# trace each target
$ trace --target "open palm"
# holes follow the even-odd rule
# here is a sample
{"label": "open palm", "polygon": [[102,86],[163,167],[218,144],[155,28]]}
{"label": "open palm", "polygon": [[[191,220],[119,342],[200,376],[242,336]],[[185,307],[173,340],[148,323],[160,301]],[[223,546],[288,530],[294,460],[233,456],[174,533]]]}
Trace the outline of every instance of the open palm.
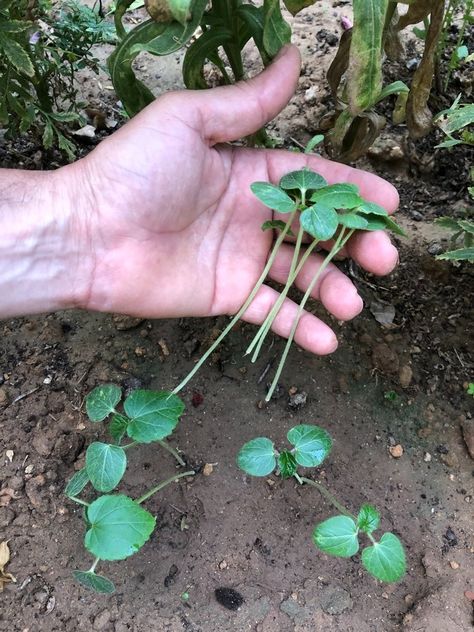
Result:
{"label": "open palm", "polygon": [[[89,248],[94,260],[94,271],[86,308],[152,317],[201,316],[235,313],[243,304],[263,269],[272,243],[272,234],[260,230],[260,225],[272,215],[250,192],[250,183],[259,180],[277,182],[284,173],[307,165],[325,176],[329,182],[348,181],[358,184],[363,196],[393,211],[399,202],[394,188],[376,176],[319,158],[284,151],[247,149],[223,144],[254,132],[281,110],[294,92],[299,72],[299,57],[295,48],[289,47],[261,75],[246,83],[200,92],[183,91],[164,95],[75,166],[93,196],[93,212],[89,234]],[[350,319],[360,311],[362,302],[351,282],[334,266],[330,266],[313,292],[338,319]],[[386,234],[378,232],[356,235],[347,247],[348,254],[373,273],[385,274],[396,264],[397,255]],[[316,353],[327,353],[335,349],[337,342],[331,329],[311,314],[305,314],[298,327],[296,342]],[[243,317],[250,322],[261,323],[278,296],[278,292],[264,285]],[[288,243],[281,251],[269,275],[278,282],[286,281],[293,248]],[[297,306],[287,299],[272,329],[283,336],[288,335]],[[298,285],[305,289],[322,259],[314,254],[298,277]]]}

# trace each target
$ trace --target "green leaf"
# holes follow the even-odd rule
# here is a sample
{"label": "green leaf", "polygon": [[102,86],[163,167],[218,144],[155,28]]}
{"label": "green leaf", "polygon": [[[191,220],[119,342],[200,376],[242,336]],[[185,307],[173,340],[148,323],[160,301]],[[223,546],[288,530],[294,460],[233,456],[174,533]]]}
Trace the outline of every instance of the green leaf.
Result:
{"label": "green leaf", "polygon": [[66,123],[74,122],[80,120],[80,115],[76,112],[56,112],[50,114],[51,118],[59,122]]}
{"label": "green leaf", "polygon": [[395,234],[406,237],[407,235],[405,231],[390,217],[388,216],[384,218],[386,228]]}
{"label": "green leaf", "polygon": [[368,534],[372,533],[374,531],[379,527],[380,521],[380,515],[376,508],[369,504],[363,504],[359,512],[357,519],[357,525],[360,530]]}
{"label": "green leaf", "polygon": [[297,465],[296,460],[293,454],[286,450],[279,454],[278,459],[278,464],[282,478],[289,478],[293,476],[297,470]]}
{"label": "green leaf", "polygon": [[276,462],[274,446],[271,440],[263,437],[252,439],[252,440],[243,445],[238,454],[237,459],[237,463],[238,467],[248,474],[254,476],[266,476],[273,472],[276,466]]}
{"label": "green leaf", "polygon": [[292,212],[296,209],[297,205],[286,193],[276,186],[266,182],[256,182],[251,185],[251,189],[255,196],[266,206],[281,213],[288,213]]}
{"label": "green leaf", "polygon": [[377,99],[377,103],[381,101],[387,97],[394,94],[398,94],[402,93],[407,94],[409,93],[409,88],[404,82],[400,81],[396,81],[384,87],[381,91]]}
{"label": "green leaf", "polygon": [[107,418],[114,410],[117,405],[120,401],[122,396],[122,391],[117,385],[111,384],[103,384],[93,389],[86,397],[86,411],[89,418],[92,422],[100,422]]}
{"label": "green leaf", "polygon": [[351,518],[343,515],[339,515],[328,519],[316,526],[313,532],[313,541],[316,547],[327,554],[339,557],[350,557],[356,554],[359,550],[358,531],[357,526]]}
{"label": "green leaf", "polygon": [[450,135],[457,131],[458,131],[469,125],[474,124],[474,104],[462,104],[452,110],[446,110],[439,114],[436,119],[436,122],[439,126],[446,134]]}
{"label": "green leaf", "polygon": [[21,73],[29,77],[33,77],[35,73],[33,65],[29,56],[22,46],[15,40],[8,37],[1,33],[0,34],[0,48],[4,53],[9,62]]}
{"label": "green leaf", "polygon": [[125,451],[120,447],[100,442],[94,442],[88,448],[86,452],[86,466],[87,474],[94,488],[101,492],[108,492],[114,489],[118,484],[122,478],[125,472],[127,461]]}
{"label": "green leaf", "polygon": [[76,472],[68,482],[64,492],[66,496],[71,497],[75,497],[79,495],[85,487],[89,481],[89,477],[85,468],[83,468]]}
{"label": "green leaf", "polygon": [[305,467],[314,467],[320,465],[329,454],[332,446],[332,440],[329,434],[323,429],[314,425],[301,424],[290,429],[287,435],[287,439],[294,447],[294,455],[298,464]]}
{"label": "green leaf", "polygon": [[327,186],[327,181],[319,174],[305,168],[301,170],[288,173],[282,177],[279,183],[279,188],[286,190],[300,190],[302,197],[306,196],[306,192],[312,190],[316,190]]}
{"label": "green leaf", "polygon": [[362,201],[364,202],[357,207],[357,213],[368,214],[385,216],[389,216],[387,212],[384,208],[377,204],[372,202]]}
{"label": "green leaf", "polygon": [[331,239],[334,235],[337,229],[339,222],[338,215],[334,209],[321,204],[317,204],[309,207],[302,212],[300,216],[300,222],[305,231],[313,237],[321,241],[325,241]]}
{"label": "green leaf", "polygon": [[181,399],[172,393],[165,391],[157,392],[146,390],[136,390],[124,401],[124,409],[130,420],[127,429],[128,436],[138,442],[146,443],[161,440],[170,435],[178,423],[179,419],[185,408]]}
{"label": "green leaf", "polygon": [[54,130],[52,125],[50,121],[46,119],[42,138],[42,142],[45,149],[49,149],[52,147],[54,138]]}
{"label": "green leaf", "polygon": [[366,570],[373,576],[385,582],[395,582],[401,579],[406,571],[406,561],[404,549],[402,543],[393,533],[384,533],[380,541],[371,546],[365,548],[362,552],[362,563]]}
{"label": "green leaf", "polygon": [[262,58],[264,65],[268,65],[270,59],[263,45],[264,21],[264,10],[263,6],[256,6],[248,4],[239,4],[236,12],[240,19],[244,22],[248,29],[251,37],[253,38],[256,45]]}
{"label": "green leaf", "polygon": [[288,23],[284,20],[281,12],[279,0],[264,0],[263,9],[264,7],[264,21],[263,44],[268,55],[272,58],[277,54],[282,47],[291,42],[291,28]]}
{"label": "green leaf", "polygon": [[350,50],[349,65],[347,75],[347,89],[349,100],[349,111],[353,117],[370,108],[377,101],[382,89],[382,61],[383,53],[382,40],[386,15],[388,6],[388,0],[353,0],[353,14],[354,20]]}
{"label": "green leaf", "polygon": [[188,89],[205,89],[207,86],[203,73],[204,66],[207,60],[214,56],[220,46],[232,40],[232,33],[229,29],[219,26],[215,26],[206,31],[189,46],[184,57],[182,70],[184,83]]}
{"label": "green leaf", "polygon": [[435,219],[435,224],[452,231],[456,231],[460,230],[459,220],[449,217],[441,217]]}
{"label": "green leaf", "polygon": [[363,216],[367,220],[367,225],[364,230],[369,231],[382,230],[386,230],[386,223],[384,217],[379,215],[368,214]]}
{"label": "green leaf", "polygon": [[340,209],[352,209],[364,203],[364,201],[358,193],[358,187],[355,185],[347,183],[338,183],[315,191],[311,196],[311,201],[320,203],[324,206]]}
{"label": "green leaf", "polygon": [[468,220],[459,220],[458,223],[461,229],[466,232],[470,234],[474,234],[474,221]]}
{"label": "green leaf", "polygon": [[32,25],[32,23],[28,21],[18,20],[13,20],[3,21],[3,18],[1,18],[0,25],[0,32],[7,33],[20,33],[28,30]]}
{"label": "green leaf", "polygon": [[315,0],[283,0],[284,3],[289,12],[294,16],[303,9],[312,5],[317,1]]}
{"label": "green leaf", "polygon": [[81,571],[75,570],[73,573],[74,578],[85,587],[97,593],[108,594],[115,592],[115,586],[112,581],[105,577],[98,575],[91,571]]}
{"label": "green leaf", "polygon": [[363,216],[359,215],[355,212],[351,213],[341,213],[338,215],[339,223],[347,228],[352,229],[366,229],[369,223]]}
{"label": "green leaf", "polygon": [[136,553],[149,538],[155,527],[156,520],[149,512],[145,510],[130,498],[121,494],[101,496],[87,508],[87,517],[90,527],[85,535],[85,546],[92,554],[101,559],[110,561],[124,559]]}
{"label": "green leaf", "polygon": [[469,261],[474,261],[474,247],[470,247],[466,248],[463,248],[452,251],[447,252],[437,256],[436,259],[443,260],[460,261],[464,260]]}
{"label": "green leaf", "polygon": [[465,45],[461,45],[455,50],[457,60],[462,60],[468,57],[469,53],[468,47]]}
{"label": "green leaf", "polygon": [[[286,225],[285,221],[279,220],[267,220],[262,224],[261,228],[263,231],[271,229],[273,230],[274,229],[282,231],[285,229]],[[291,236],[295,236],[291,230],[287,230],[287,235]]]}
{"label": "green leaf", "polygon": [[119,414],[114,414],[110,423],[109,427],[109,431],[113,439],[119,444],[122,439],[126,433],[129,421],[129,420],[126,416]]}
{"label": "green leaf", "polygon": [[305,148],[304,151],[305,154],[308,154],[312,153],[316,146],[320,144],[320,143],[324,141],[324,135],[320,134],[319,134],[310,139]]}

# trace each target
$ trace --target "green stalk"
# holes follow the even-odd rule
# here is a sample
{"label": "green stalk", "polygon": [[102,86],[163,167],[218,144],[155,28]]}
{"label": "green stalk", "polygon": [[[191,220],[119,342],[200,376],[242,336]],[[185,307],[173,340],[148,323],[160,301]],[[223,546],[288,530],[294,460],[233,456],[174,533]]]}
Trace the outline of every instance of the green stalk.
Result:
{"label": "green stalk", "polygon": [[91,567],[88,572],[93,573],[95,573],[95,570],[97,566],[99,561],[100,561],[100,558],[96,557]]}
{"label": "green stalk", "polygon": [[89,507],[90,505],[91,504],[75,496],[69,496],[69,499],[77,503],[86,507]]}
{"label": "green stalk", "polygon": [[181,467],[186,467],[186,464],[177,451],[165,441],[163,440],[158,440],[159,445],[165,449],[167,451],[174,457]]}
{"label": "green stalk", "polygon": [[343,514],[357,521],[357,517],[344,507],[329,491],[325,486],[318,482],[304,477],[300,477],[299,475],[295,475],[295,476],[300,484],[306,484],[310,485],[314,487],[339,511]]}
{"label": "green stalk", "polygon": [[184,477],[191,476],[195,475],[195,471],[191,470],[183,473],[181,473],[163,481],[156,486],[152,488],[147,492],[135,501],[137,504],[141,504],[147,500],[153,495],[168,485]]}
{"label": "green stalk", "polygon": [[350,230],[348,234],[344,237],[344,228],[343,228],[336,241],[333,247],[323,262],[321,266],[313,278],[304,295],[297,312],[293,325],[272,383],[265,399],[268,402],[271,398],[276,387],[285,363],[298,325],[306,303],[310,296],[315,285],[322,273],[327,267],[330,262],[334,257],[343,247],[354,231],[354,229]]}
{"label": "green stalk", "polygon": [[301,259],[298,265],[295,269],[291,269],[285,287],[280,294],[280,295],[266,319],[259,329],[255,337],[246,352],[246,355],[250,353],[257,342],[258,342],[257,348],[256,348],[251,360],[253,364],[257,359],[265,339],[287,295],[290,288],[293,284],[315,247],[319,242],[319,240],[314,240],[306,250]]}
{"label": "green stalk", "polygon": [[285,227],[278,237],[265,267],[262,273],[248,297],[240,309],[209,349],[205,352],[198,362],[183,380],[171,393],[176,395],[191,379],[230,331],[245,312],[255,297],[257,293],[267,276],[270,269],[273,264],[279,248],[283,242],[290,228],[296,213],[296,209],[291,215]]}

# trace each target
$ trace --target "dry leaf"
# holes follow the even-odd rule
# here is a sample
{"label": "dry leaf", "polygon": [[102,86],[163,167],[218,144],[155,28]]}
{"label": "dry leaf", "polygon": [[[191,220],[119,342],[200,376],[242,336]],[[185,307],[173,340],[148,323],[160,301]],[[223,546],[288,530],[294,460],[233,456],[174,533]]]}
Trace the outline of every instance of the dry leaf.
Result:
{"label": "dry leaf", "polygon": [[10,573],[5,573],[4,570],[10,559],[10,551],[8,545],[8,541],[2,541],[0,544],[0,592],[2,592],[5,584],[12,583],[16,583],[16,578]]}

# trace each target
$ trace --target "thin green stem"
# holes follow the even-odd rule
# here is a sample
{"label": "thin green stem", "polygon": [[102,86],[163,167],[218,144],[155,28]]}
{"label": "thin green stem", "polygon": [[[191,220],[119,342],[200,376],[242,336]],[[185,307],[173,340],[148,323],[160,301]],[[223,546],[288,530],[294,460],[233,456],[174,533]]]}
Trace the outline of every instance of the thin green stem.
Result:
{"label": "thin green stem", "polygon": [[357,517],[344,507],[329,491],[324,485],[307,477],[297,477],[298,482],[302,483],[307,484],[314,487],[339,511],[346,516],[350,517],[356,521]]}
{"label": "thin green stem", "polygon": [[88,572],[93,573],[95,573],[95,570],[100,560],[100,558],[96,557],[91,567]]}
{"label": "thin green stem", "polygon": [[153,495],[168,485],[184,477],[191,476],[195,476],[195,471],[191,470],[183,473],[178,474],[163,481],[156,486],[152,488],[147,492],[135,501],[137,504],[141,504],[147,500]]}
{"label": "thin green stem", "polygon": [[231,330],[248,308],[266,278],[271,267],[272,266],[278,251],[290,228],[296,213],[296,209],[291,215],[285,227],[278,237],[265,267],[262,273],[248,297],[240,309],[216,340],[204,354],[193,368],[177,387],[171,392],[176,395],[192,378],[207,359],[214,351]]}
{"label": "thin green stem", "polygon": [[69,496],[69,499],[77,503],[78,504],[88,507],[90,506],[90,503],[87,502],[75,496]]}
{"label": "thin green stem", "polygon": [[[290,289],[315,247],[319,242],[319,240],[314,240],[306,250],[299,263],[295,269],[291,269],[287,279],[287,282],[278,299],[262,325],[260,327],[252,342],[246,351],[246,355],[252,351],[256,343],[259,343],[252,357],[252,362],[255,362],[259,354],[265,338],[267,335]],[[298,258],[299,253],[295,253],[297,254],[296,258]]]}
{"label": "thin green stem", "polygon": [[140,442],[136,441],[131,442],[131,443],[120,446],[122,449],[126,450],[138,444]]}
{"label": "thin green stem", "polygon": [[348,234],[344,236],[344,229],[342,229],[333,247],[314,276],[305,293],[299,307],[279,364],[270,388],[265,399],[268,402],[271,398],[276,387],[285,363],[299,322],[304,310],[305,305],[311,294],[318,280],[333,258],[343,247],[354,231],[354,229],[350,230]]}
{"label": "thin green stem", "polygon": [[159,445],[161,446],[167,451],[174,457],[181,467],[185,467],[187,465],[186,464],[177,451],[170,445],[165,441],[163,440],[158,440]]}

